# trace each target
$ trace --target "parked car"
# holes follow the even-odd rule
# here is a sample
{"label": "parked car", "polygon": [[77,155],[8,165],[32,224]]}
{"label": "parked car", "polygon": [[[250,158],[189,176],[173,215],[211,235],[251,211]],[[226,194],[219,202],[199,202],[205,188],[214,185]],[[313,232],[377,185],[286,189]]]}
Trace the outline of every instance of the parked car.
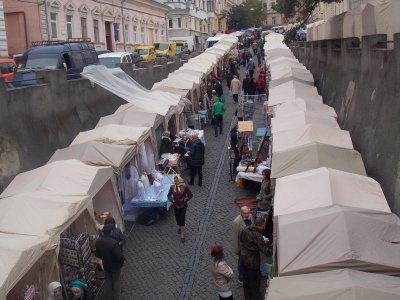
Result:
{"label": "parked car", "polygon": [[139,54],[145,61],[154,61],[156,58],[156,51],[154,46],[152,45],[140,45],[135,47],[135,52]]}
{"label": "parked car", "polygon": [[13,59],[5,58],[0,58],[0,77],[2,77],[6,79],[8,81],[12,81],[13,77],[14,70],[16,69],[16,64],[14,60]]}
{"label": "parked car", "polygon": [[184,54],[188,54],[190,52],[188,48],[188,43],[185,41],[174,41],[176,44],[176,55],[180,57]]}
{"label": "parked car", "polygon": [[85,41],[64,42],[56,41],[45,41],[41,42],[34,42],[33,47],[25,51],[22,56],[18,65],[18,72],[14,73],[13,84],[14,87],[30,85],[36,84],[36,76],[34,70],[39,69],[65,69],[67,79],[76,79],[81,77],[80,74],[85,66],[91,65],[100,63],[99,62],[97,54],[92,43]]}
{"label": "parked car", "polygon": [[286,31],[285,30],[283,26],[275,26],[270,29],[273,31],[273,32],[282,34]]}
{"label": "parked car", "polygon": [[176,44],[175,42],[161,42],[159,43],[154,43],[154,44],[156,51],[156,56],[159,57],[172,57],[176,56],[177,53]]}
{"label": "parked car", "polygon": [[108,53],[102,54],[98,56],[100,64],[104,65],[108,68],[113,68],[117,67],[118,64],[123,63],[133,63],[131,53],[127,52],[110,52],[112,53]]}
{"label": "parked car", "polygon": [[106,53],[110,53],[113,52],[107,49],[96,49],[96,53],[99,55]]}

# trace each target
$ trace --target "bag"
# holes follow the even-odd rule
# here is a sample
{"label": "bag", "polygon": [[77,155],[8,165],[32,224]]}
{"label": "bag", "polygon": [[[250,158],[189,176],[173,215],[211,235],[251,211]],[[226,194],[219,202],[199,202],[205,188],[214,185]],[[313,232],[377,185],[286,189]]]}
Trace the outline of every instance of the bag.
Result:
{"label": "bag", "polygon": [[228,94],[231,98],[233,95],[233,94],[231,90],[229,90]]}

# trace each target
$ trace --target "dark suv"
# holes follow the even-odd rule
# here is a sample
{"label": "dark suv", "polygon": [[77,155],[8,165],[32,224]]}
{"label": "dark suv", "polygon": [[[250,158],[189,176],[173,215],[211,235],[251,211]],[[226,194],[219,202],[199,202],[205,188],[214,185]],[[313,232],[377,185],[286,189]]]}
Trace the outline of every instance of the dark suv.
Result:
{"label": "dark suv", "polygon": [[67,79],[75,79],[80,78],[80,74],[85,66],[96,64],[99,64],[99,62],[97,54],[92,43],[85,41],[69,41],[65,42],[59,41],[32,42],[33,47],[25,51],[19,61],[18,67],[19,71],[14,75],[13,84],[14,87],[36,84],[35,76],[33,70],[38,69],[65,69]]}

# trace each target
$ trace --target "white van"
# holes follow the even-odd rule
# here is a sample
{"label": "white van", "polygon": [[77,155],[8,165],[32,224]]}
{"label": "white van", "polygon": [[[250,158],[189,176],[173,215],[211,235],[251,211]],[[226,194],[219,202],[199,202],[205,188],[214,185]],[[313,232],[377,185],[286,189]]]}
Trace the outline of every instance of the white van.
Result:
{"label": "white van", "polygon": [[286,31],[285,30],[283,26],[275,26],[270,29],[273,31],[273,32],[282,34]]}

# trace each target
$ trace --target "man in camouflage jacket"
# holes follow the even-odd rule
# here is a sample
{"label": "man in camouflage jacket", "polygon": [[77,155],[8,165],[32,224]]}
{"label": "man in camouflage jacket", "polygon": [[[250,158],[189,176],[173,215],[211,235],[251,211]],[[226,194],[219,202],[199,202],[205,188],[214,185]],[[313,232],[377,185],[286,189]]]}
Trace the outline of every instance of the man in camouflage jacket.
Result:
{"label": "man in camouflage jacket", "polygon": [[261,233],[265,228],[266,221],[264,217],[260,215],[253,224],[243,230],[240,236],[240,261],[241,261],[244,273],[243,282],[244,295],[246,300],[262,300],[263,298],[260,292],[260,282],[261,278],[260,265],[260,252],[264,253],[267,256],[271,256],[273,251],[271,242],[265,240]]}

